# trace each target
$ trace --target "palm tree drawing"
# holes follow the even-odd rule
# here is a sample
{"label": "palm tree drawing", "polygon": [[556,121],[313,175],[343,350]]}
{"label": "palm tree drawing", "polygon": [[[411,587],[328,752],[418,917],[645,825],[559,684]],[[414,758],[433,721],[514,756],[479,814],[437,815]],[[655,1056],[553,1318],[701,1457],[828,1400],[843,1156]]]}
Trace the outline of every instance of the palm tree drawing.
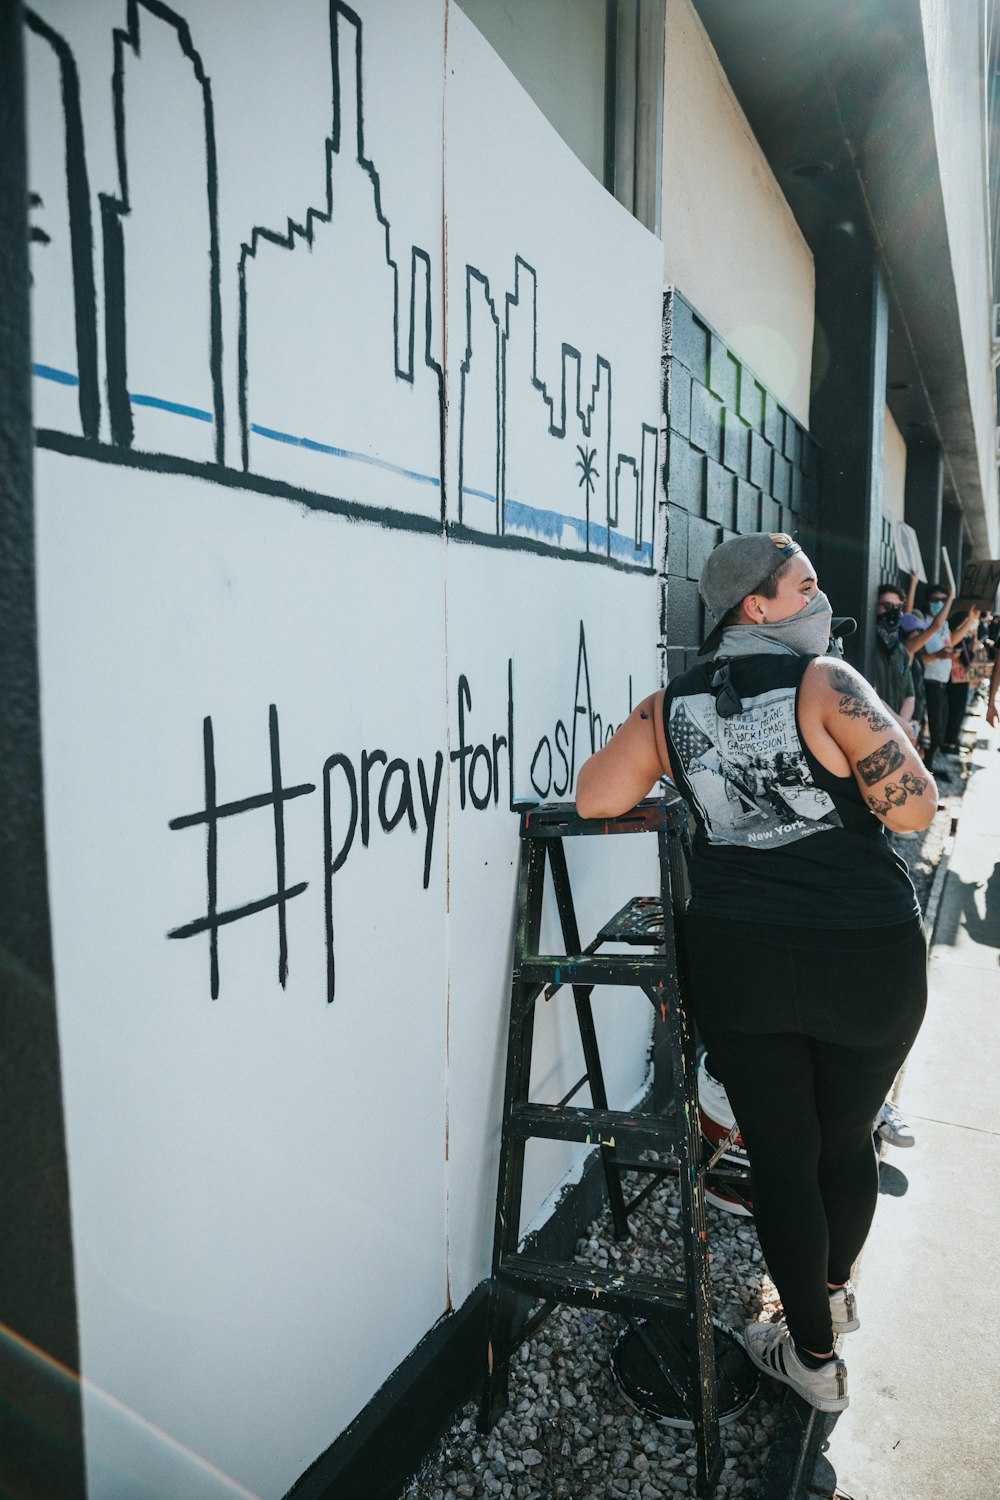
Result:
{"label": "palm tree drawing", "polygon": [[575,466],[581,469],[580,487],[586,487],[587,494],[588,512],[590,499],[596,486],[596,480],[600,471],[596,468],[595,461],[597,452],[596,448],[586,449],[581,445],[577,445],[577,450],[580,456]]}

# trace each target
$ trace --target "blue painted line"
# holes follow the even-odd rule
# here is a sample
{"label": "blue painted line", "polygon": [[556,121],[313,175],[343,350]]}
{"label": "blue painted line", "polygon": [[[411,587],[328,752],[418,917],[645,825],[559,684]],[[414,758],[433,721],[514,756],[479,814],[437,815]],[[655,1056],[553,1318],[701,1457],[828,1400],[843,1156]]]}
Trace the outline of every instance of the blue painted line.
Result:
{"label": "blue painted line", "polygon": [[[153,407],[206,422],[213,422],[214,418],[211,412],[184,404],[167,401],[161,398],[141,394],[129,393],[129,401],[135,405]],[[34,375],[66,385],[79,386],[79,380],[77,375],[46,365],[37,363],[32,366]]]}
{"label": "blue painted line", "polygon": [[530,530],[555,544],[561,542],[564,531],[568,529],[576,534],[582,544],[586,546],[586,526],[579,518],[566,516],[550,510],[538,508],[507,498],[504,503],[504,527],[513,526]]}
{"label": "blue painted line", "polygon": [[[581,518],[566,516],[554,511],[537,508],[527,504],[507,499],[504,506],[505,525],[531,531],[542,538],[556,544],[560,543],[567,528],[576,535],[583,550],[588,544],[587,522]],[[610,530],[610,552],[616,557],[634,564],[650,564],[652,560],[652,545],[647,543],[637,549],[632,538],[627,535]],[[600,552],[608,550],[609,529],[591,522],[589,530],[590,551]]]}
{"label": "blue painted line", "polygon": [[363,463],[421,482],[440,487],[440,477],[428,475],[396,465],[368,454],[364,454],[322,443],[316,440],[297,436],[251,423],[251,431],[264,438],[321,453]]}
{"label": "blue painted line", "polygon": [[167,411],[174,414],[186,416],[197,420],[211,423],[215,420],[213,414],[203,409],[169,401],[153,396],[129,392],[130,404],[150,407]]}
{"label": "blue painted line", "polygon": [[72,373],[54,368],[44,364],[35,363],[32,367],[33,372],[37,377],[72,386],[79,386],[79,377]]}
{"label": "blue painted line", "polygon": [[[532,532],[540,538],[559,545],[567,528],[576,534],[582,548],[587,548],[587,526],[584,520],[508,499],[504,503],[505,524]],[[412,480],[440,487],[440,477],[423,474],[375,457],[251,423],[251,431],[266,439],[376,467]],[[652,544],[643,544],[638,550],[628,535],[610,530],[610,553],[623,561],[647,565],[652,563]],[[205,422],[213,422],[213,415],[206,410],[145,395],[130,393],[131,403],[157,408]],[[72,386],[79,386],[78,375],[36,362],[31,368],[37,377]],[[609,529],[590,523],[590,550],[603,551],[608,549]],[[495,494],[464,485],[461,492],[496,504]]]}
{"label": "blue painted line", "polygon": [[652,565],[652,543],[643,543],[637,549],[633,539],[624,534],[611,531],[611,554],[627,562],[636,562],[648,565]]}

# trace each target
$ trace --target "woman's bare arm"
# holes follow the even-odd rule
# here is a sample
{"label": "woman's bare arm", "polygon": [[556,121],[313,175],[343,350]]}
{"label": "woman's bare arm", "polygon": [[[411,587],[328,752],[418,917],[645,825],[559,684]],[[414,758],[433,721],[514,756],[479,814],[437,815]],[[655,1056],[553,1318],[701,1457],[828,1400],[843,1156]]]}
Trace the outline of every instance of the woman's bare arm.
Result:
{"label": "woman's bare arm", "polygon": [[890,718],[871,685],[848,663],[818,657],[807,673],[809,686],[803,700],[803,729],[827,735],[842,753],[868,806],[884,825],[894,831],[920,830],[930,825],[937,808],[937,787],[906,733]]}
{"label": "woman's bare arm", "polygon": [[[915,634],[905,642],[906,648],[912,662],[918,652],[941,628],[943,620],[947,618],[947,612],[954,597],[950,591],[940,614],[932,619],[920,632]],[[946,652],[924,654],[927,659],[935,659]]]}
{"label": "woman's bare arm", "polygon": [[633,711],[608,743],[584,763],[577,776],[576,809],[585,818],[614,817],[629,810],[645,797],[663,774],[671,775],[662,723],[663,691],[645,698]]}
{"label": "woman's bare arm", "polygon": [[964,620],[951,633],[951,644],[953,648],[978,624],[982,611],[978,608],[973,606],[968,612]]}
{"label": "woman's bare arm", "polygon": [[1000,648],[999,646],[993,664],[990,680],[987,691],[987,704],[986,721],[992,728],[997,725],[998,715],[996,703],[997,692],[1000,687]]}

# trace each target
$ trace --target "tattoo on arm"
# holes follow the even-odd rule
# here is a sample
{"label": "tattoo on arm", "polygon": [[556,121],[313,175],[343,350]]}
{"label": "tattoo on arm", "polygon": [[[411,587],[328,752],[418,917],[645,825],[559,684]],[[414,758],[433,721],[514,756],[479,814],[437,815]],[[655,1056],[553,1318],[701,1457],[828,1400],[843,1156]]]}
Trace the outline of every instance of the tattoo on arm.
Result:
{"label": "tattoo on arm", "polygon": [[841,698],[838,711],[848,717],[864,719],[873,731],[879,732],[892,728],[892,721],[872,705],[845,695]]}
{"label": "tattoo on arm", "polygon": [[886,778],[905,764],[904,754],[894,740],[889,739],[869,755],[856,763],[859,772],[866,785],[872,786]]}
{"label": "tattoo on arm", "polygon": [[898,784],[894,783],[888,784],[885,789],[885,796],[892,805],[901,806],[906,802],[908,795],[921,796],[927,784],[926,779],[907,773],[903,774]]}
{"label": "tattoo on arm", "polygon": [[886,786],[884,798],[867,795],[866,800],[875,813],[881,816],[887,815],[893,806],[900,807],[906,802],[908,796],[922,796],[927,784],[927,779],[904,771],[898,783],[892,782]]}
{"label": "tattoo on arm", "polygon": [[847,717],[864,719],[874,731],[880,731],[892,728],[891,720],[882,713],[872,700],[871,696],[846,672],[841,668],[835,668],[830,675],[834,689],[841,694],[838,711]]}

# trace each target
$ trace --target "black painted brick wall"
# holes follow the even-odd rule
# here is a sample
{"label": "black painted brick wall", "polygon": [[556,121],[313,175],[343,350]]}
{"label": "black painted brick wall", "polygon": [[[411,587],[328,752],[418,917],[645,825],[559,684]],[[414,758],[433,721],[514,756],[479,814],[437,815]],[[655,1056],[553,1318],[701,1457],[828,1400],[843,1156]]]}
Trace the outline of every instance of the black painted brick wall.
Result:
{"label": "black painted brick wall", "polygon": [[704,611],[696,584],[704,560],[715,545],[731,535],[760,530],[790,532],[808,551],[813,547],[817,507],[817,448],[807,433],[676,289],[667,290],[664,307],[665,409],[668,433],[664,471],[667,527],[666,568],[661,577],[661,646],[665,677],[693,665],[698,646],[714,622]]}

